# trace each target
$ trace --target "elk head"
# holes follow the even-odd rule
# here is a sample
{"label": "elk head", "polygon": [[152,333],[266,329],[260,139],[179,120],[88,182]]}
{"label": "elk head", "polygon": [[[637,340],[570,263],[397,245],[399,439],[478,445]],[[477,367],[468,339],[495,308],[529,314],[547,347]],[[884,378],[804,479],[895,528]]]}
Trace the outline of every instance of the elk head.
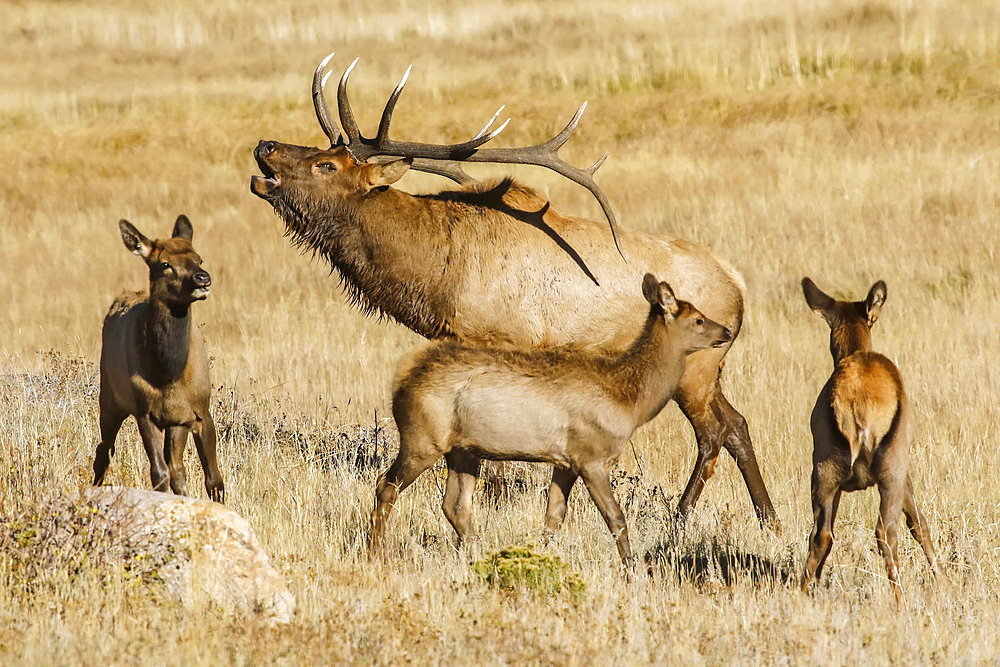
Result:
{"label": "elk head", "polygon": [[835,365],[842,359],[855,352],[871,350],[871,328],[877,320],[886,298],[886,283],[880,279],[872,286],[865,300],[855,302],[835,300],[820,290],[810,278],[806,277],[801,282],[806,301],[811,309],[822,315],[831,329],[830,348]]}
{"label": "elk head", "polygon": [[654,275],[647,273],[643,277],[642,290],[644,296],[651,306],[651,316],[660,316],[665,324],[671,327],[672,340],[685,354],[710,347],[721,347],[731,342],[733,337],[730,329],[708,318],[689,302],[677,300],[668,283],[658,281]]}
{"label": "elk head", "polygon": [[[346,70],[340,80],[337,97],[339,116],[344,132],[340,131],[332,117],[324,95],[324,87],[330,75],[325,69],[332,56],[332,52],[315,69],[312,84],[312,98],[319,123],[330,141],[330,149],[307,148],[270,141],[260,141],[254,155],[264,175],[251,178],[251,191],[272,203],[287,221],[303,215],[301,200],[288,197],[300,193],[288,184],[288,180],[306,181],[297,177],[316,169],[349,170],[351,166],[364,167],[356,176],[355,192],[365,193],[374,187],[391,184],[400,178],[407,168],[445,176],[461,184],[474,181],[461,167],[462,163],[473,162],[527,164],[546,167],[585,187],[597,198],[608,220],[615,245],[624,259],[618,237],[616,219],[606,196],[592,177],[607,157],[607,152],[590,167],[585,169],[571,165],[560,158],[558,152],[575,130],[586,107],[586,101],[560,133],[541,144],[516,148],[480,148],[505,129],[510,119],[490,130],[503,108],[499,109],[485,126],[470,140],[453,144],[431,144],[391,140],[388,135],[393,112],[409,74],[408,69],[386,103],[376,136],[372,138],[361,136],[347,95],[347,81],[357,59]],[[392,165],[402,158],[410,161],[389,168],[383,175],[377,164],[389,160]],[[301,165],[292,164],[296,160],[304,161]]]}
{"label": "elk head", "polygon": [[170,308],[185,308],[195,301],[204,300],[210,293],[211,275],[201,268],[202,259],[192,246],[193,228],[186,215],[180,215],[175,222],[171,238],[152,240],[146,237],[125,219],[119,221],[121,237],[126,248],[144,260],[149,268],[150,294],[151,300],[163,302]]}

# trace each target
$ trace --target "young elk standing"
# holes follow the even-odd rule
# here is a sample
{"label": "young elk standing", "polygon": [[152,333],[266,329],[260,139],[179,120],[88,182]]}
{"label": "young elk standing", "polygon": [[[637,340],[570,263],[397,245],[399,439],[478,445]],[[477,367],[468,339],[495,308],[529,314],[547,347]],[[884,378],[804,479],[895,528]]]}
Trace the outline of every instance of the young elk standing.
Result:
{"label": "young elk standing", "polygon": [[99,402],[101,439],[94,461],[95,485],[102,484],[122,421],[130,414],[135,417],[150,465],[150,476],[154,490],[166,491],[168,485],[177,494],[188,495],[182,454],[191,431],[205,475],[205,487],[212,500],[224,501],[224,484],[216,462],[216,433],[210,410],[210,385],[208,359],[201,337],[192,331],[190,304],[208,297],[211,281],[191,243],[194,231],[186,216],[178,216],[170,239],[149,240],[125,219],[118,222],[125,248],[144,259],[149,268],[149,292],[125,292],[114,301],[104,321]]}
{"label": "young elk standing", "polygon": [[938,569],[928,527],[916,504],[908,471],[909,449],[913,427],[911,410],[898,369],[888,358],[872,350],[870,331],[886,298],[886,284],[881,280],[873,285],[865,301],[859,302],[836,301],[824,293],[808,278],[803,278],[802,285],[809,307],[822,315],[831,329],[830,348],[836,368],[819,396],[811,416],[811,426],[814,442],[812,485],[812,500],[815,522],[809,541],[809,550],[801,587],[805,591],[812,580],[820,577],[825,560],[831,550],[834,524],[842,491],[861,490],[877,484],[880,495],[880,509],[875,534],[897,602],[901,601],[896,525],[900,510],[904,513],[910,530],[923,549],[935,574]]}
{"label": "young elk standing", "polygon": [[608,470],[635,429],[657,415],[675,392],[690,352],[731,342],[733,332],[703,315],[689,303],[676,300],[669,285],[646,273],[641,289],[651,308],[641,335],[622,355],[612,356],[570,351],[514,351],[465,346],[456,342],[437,342],[421,350],[400,367],[393,396],[393,414],[400,433],[400,451],[394,463],[378,480],[372,521],[371,548],[374,554],[382,545],[386,518],[401,491],[444,454],[449,470],[442,510],[458,534],[459,542],[472,533],[471,497],[482,459],[546,462],[557,466],[552,490],[559,520],[565,512],[565,499],[579,475],[615,538],[621,558],[628,564],[631,555],[625,519],[612,491]]}

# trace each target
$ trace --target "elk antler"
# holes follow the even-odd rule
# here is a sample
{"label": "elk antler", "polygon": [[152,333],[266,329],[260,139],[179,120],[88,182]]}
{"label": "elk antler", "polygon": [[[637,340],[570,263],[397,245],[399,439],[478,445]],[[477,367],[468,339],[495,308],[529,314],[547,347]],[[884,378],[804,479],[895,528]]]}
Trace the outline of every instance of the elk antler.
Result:
{"label": "elk antler", "polygon": [[532,146],[512,148],[480,148],[499,134],[511,122],[509,118],[494,130],[490,129],[504,107],[500,107],[487,124],[470,140],[453,144],[432,144],[396,141],[387,137],[395,106],[412,68],[408,68],[390,96],[383,111],[376,136],[372,138],[361,136],[347,94],[347,81],[358,60],[354,60],[344,72],[339,82],[337,95],[339,115],[343,133],[337,128],[325,99],[324,87],[332,72],[323,73],[334,53],[330,53],[316,68],[313,79],[312,92],[315,110],[321,127],[333,146],[345,145],[358,163],[381,157],[406,157],[414,159],[411,168],[443,176],[461,184],[475,180],[462,169],[461,162],[476,162],[535,165],[548,168],[587,188],[599,202],[608,221],[617,251],[624,257],[618,236],[616,217],[606,196],[592,177],[608,157],[607,152],[589,168],[583,169],[570,164],[559,157],[558,152],[575,130],[587,106],[585,101],[561,132],[545,142]]}

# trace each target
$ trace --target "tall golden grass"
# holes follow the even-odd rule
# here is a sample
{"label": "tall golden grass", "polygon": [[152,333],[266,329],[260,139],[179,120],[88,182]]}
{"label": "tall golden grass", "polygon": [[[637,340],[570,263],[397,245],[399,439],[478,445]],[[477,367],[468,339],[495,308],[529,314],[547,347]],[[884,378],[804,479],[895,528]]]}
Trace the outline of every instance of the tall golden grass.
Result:
{"label": "tall golden grass", "polygon": [[[65,571],[28,588],[0,561],[0,661],[33,663],[386,662],[728,662],[823,661],[971,662],[991,660],[1000,644],[997,428],[1000,342],[1000,204],[1000,7],[989,1],[642,2],[335,2],[257,3],[233,0],[222,3],[6,3],[0,32],[0,135],[5,157],[0,192],[0,497],[8,513],[87,486],[97,433],[96,372],[102,315],[118,291],[143,285],[146,270],[122,248],[115,222],[125,216],[150,236],[165,236],[178,212],[188,214],[214,284],[212,296],[193,310],[212,354],[221,461],[232,506],[251,521],[299,600],[299,612],[287,628],[258,627],[201,603],[179,607],[157,591],[96,572]],[[724,457],[692,518],[682,530],[671,515],[693,460],[693,436],[674,406],[637,434],[616,478],[636,549],[657,561],[653,578],[621,579],[612,540],[582,491],[573,495],[568,523],[553,543],[536,548],[563,560],[585,584],[581,595],[493,588],[468,563],[509,545],[537,543],[544,503],[544,469],[528,468],[509,499],[477,501],[479,539],[469,552],[456,552],[440,505],[440,467],[405,492],[391,523],[392,565],[369,564],[364,555],[364,529],[378,467],[394,454],[387,390],[397,359],[421,340],[397,325],[364,318],[348,306],[327,266],[291,249],[269,207],[248,192],[252,148],[261,137],[314,145],[322,140],[307,94],[312,67],[333,48],[338,68],[360,55],[351,90],[363,128],[374,128],[385,98],[408,63],[416,65],[393,122],[397,138],[453,141],[478,128],[501,102],[515,119],[496,143],[510,146],[549,137],[585,98],[591,104],[565,155],[578,164],[612,152],[598,176],[625,225],[706,243],[739,267],[748,283],[747,323],[725,366],[726,393],[746,416],[783,528],[778,535],[758,528],[736,467]],[[811,524],[809,410],[830,369],[826,327],[807,309],[797,284],[807,274],[832,293],[859,298],[878,277],[887,280],[889,299],[874,333],[876,347],[898,361],[918,415],[911,471],[951,583],[934,585],[916,544],[906,535],[901,542],[905,604],[896,610],[874,542],[875,493],[845,496],[824,584],[812,595],[799,594],[796,585]],[[601,217],[583,190],[548,173],[515,168],[516,176],[549,194],[558,209]],[[114,483],[148,487],[148,469],[133,427],[124,428],[109,476]],[[399,185],[424,192],[444,184],[415,173]],[[374,425],[383,424],[380,438],[354,438],[350,424]],[[375,464],[351,459],[352,445],[377,454]],[[191,488],[204,495],[194,454]]]}

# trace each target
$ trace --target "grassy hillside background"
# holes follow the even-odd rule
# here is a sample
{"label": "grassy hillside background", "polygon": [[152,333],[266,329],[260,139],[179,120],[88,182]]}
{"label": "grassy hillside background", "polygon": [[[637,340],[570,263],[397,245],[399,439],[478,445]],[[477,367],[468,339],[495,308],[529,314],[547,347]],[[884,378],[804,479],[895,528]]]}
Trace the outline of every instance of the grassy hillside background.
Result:
{"label": "grassy hillside background", "polygon": [[[0,141],[5,155],[0,202],[0,495],[5,513],[45,516],[45,500],[86,487],[97,437],[96,369],[102,317],[117,292],[145,284],[146,268],[122,246],[115,222],[125,216],[149,236],[167,236],[178,213],[188,214],[213,284],[212,296],[193,310],[212,355],[221,462],[231,506],[248,518],[300,601],[291,625],[270,629],[225,615],[204,601],[178,606],[157,589],[96,568],[55,566],[30,586],[0,561],[0,661],[42,663],[338,661],[583,662],[832,660],[973,661],[995,657],[1000,609],[1000,469],[996,460],[999,331],[1000,9],[994,2],[720,2],[443,2],[149,3],[12,2],[0,9]],[[732,402],[745,414],[783,530],[777,534],[759,529],[737,469],[725,454],[684,531],[671,518],[694,458],[694,436],[674,405],[635,435],[615,478],[636,550],[659,558],[654,577],[623,581],[613,543],[586,494],[577,488],[563,533],[540,546],[546,469],[516,467],[506,497],[477,493],[478,544],[459,553],[440,510],[441,466],[404,493],[390,525],[392,565],[369,564],[362,551],[374,480],[396,451],[387,393],[397,359],[422,341],[398,325],[365,318],[350,308],[327,266],[291,248],[269,206],[248,192],[253,147],[262,137],[307,145],[323,141],[308,97],[312,68],[332,49],[337,72],[359,55],[351,92],[361,126],[372,133],[385,99],[408,63],[415,67],[394,119],[395,138],[453,142],[478,129],[502,102],[514,119],[496,145],[518,145],[552,136],[585,98],[591,105],[563,156],[580,165],[612,152],[597,177],[625,225],[708,244],[740,269],[748,284],[747,322],[727,362],[724,382]],[[845,496],[825,580],[813,596],[797,592],[810,522],[808,412],[830,369],[826,325],[805,306],[798,284],[804,274],[832,293],[860,299],[879,277],[888,281],[888,301],[874,333],[876,348],[898,361],[917,412],[911,474],[951,583],[934,585],[915,541],[901,536],[905,604],[896,611],[873,538],[876,492]],[[511,544],[559,557],[585,585],[572,593],[490,585],[469,564]],[[548,194],[559,210],[601,218],[588,192],[548,172],[523,167],[512,173]],[[133,426],[123,429],[109,481],[147,488],[148,467]],[[419,193],[445,185],[430,175],[412,174],[398,186]],[[189,450],[191,489],[204,497],[197,457]],[[474,173],[499,176],[512,170],[486,166]]]}

